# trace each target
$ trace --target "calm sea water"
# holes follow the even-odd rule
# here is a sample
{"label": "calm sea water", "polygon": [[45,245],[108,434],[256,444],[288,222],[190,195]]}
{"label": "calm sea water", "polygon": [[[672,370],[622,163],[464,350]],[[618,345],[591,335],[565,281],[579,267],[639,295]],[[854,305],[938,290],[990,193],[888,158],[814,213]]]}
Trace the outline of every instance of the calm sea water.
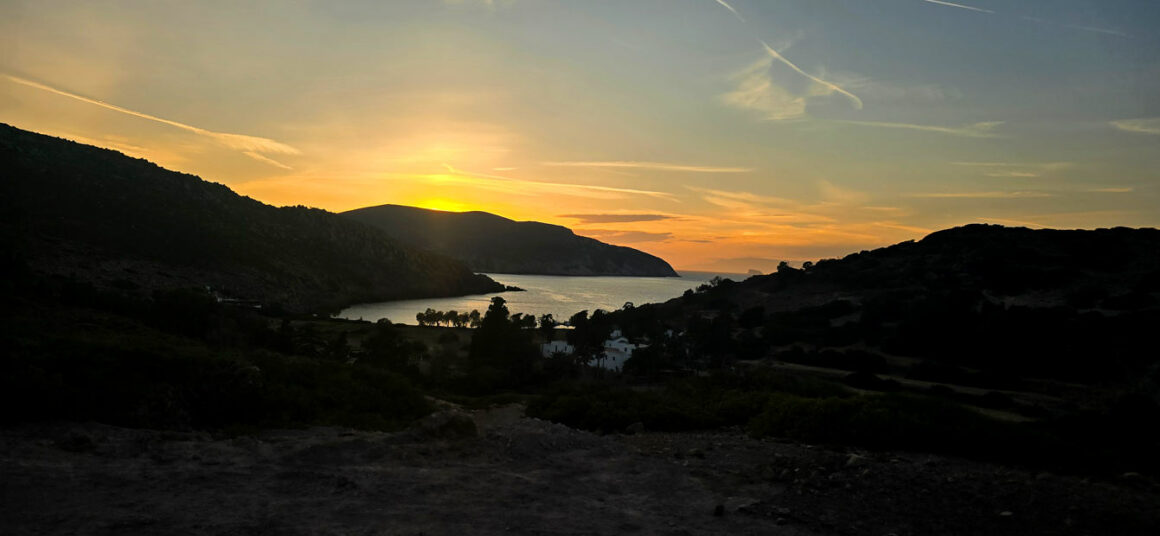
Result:
{"label": "calm sea water", "polygon": [[697,272],[683,272],[679,278],[630,277],[583,277],[495,274],[486,274],[500,283],[523,288],[525,292],[516,292],[458,297],[396,301],[355,305],[339,313],[341,318],[375,321],[386,317],[396,323],[416,325],[416,314],[430,308],[443,311],[469,312],[474,309],[485,312],[493,296],[500,295],[506,300],[508,309],[513,313],[533,314],[537,316],[550,313],[559,321],[565,320],[575,313],[584,310],[604,309],[609,311],[619,309],[628,301],[636,305],[663,302],[681,295],[685,290],[696,287],[719,275],[739,281],[745,279],[744,275]]}

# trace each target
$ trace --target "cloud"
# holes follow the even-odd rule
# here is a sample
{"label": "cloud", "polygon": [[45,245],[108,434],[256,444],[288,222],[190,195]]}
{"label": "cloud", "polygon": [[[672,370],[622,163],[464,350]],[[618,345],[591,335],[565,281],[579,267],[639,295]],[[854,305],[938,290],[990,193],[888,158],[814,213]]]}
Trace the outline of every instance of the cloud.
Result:
{"label": "cloud", "polygon": [[[445,169],[454,176],[466,177],[490,182],[493,189],[497,189],[511,193],[526,193],[531,190],[547,193],[559,193],[584,197],[606,198],[618,198],[628,195],[644,196],[676,201],[674,194],[664,192],[590,185],[570,183],[563,183],[527,180],[496,175],[471,172],[457,169],[447,164],[443,164]],[[473,185],[480,186],[478,182],[472,182]]]}
{"label": "cloud", "polygon": [[674,235],[669,232],[620,231],[606,230],[583,230],[583,235],[599,239],[606,242],[615,243],[663,242],[671,239]]}
{"label": "cloud", "polygon": [[961,100],[964,96],[961,90],[953,87],[946,87],[936,84],[925,84],[905,86],[879,80],[864,78],[846,81],[842,85],[852,91],[856,91],[859,96],[868,101],[886,102],[935,104]]}
{"label": "cloud", "polygon": [[292,170],[293,168],[254,151],[244,151],[241,153],[251,158],[264,163],[287,170]]}
{"label": "cloud", "polygon": [[974,167],[984,169],[983,175],[998,178],[1036,178],[1041,177],[1046,173],[1071,168],[1075,164],[1070,162],[1022,163],[996,162],[951,162],[951,165],[965,167]]}
{"label": "cloud", "polygon": [[939,0],[922,0],[925,2],[945,6],[968,10],[983,13],[992,14],[996,13],[994,11],[950,2]]}
{"label": "cloud", "polygon": [[1104,188],[1096,188],[1087,190],[1088,193],[1131,193],[1135,191],[1135,189],[1131,187],[1108,187]]}
{"label": "cloud", "polygon": [[1039,163],[1031,162],[1027,163],[1005,162],[980,162],[959,161],[955,162],[951,162],[952,165],[970,167],[1003,168],[1033,168],[1047,170],[1056,170],[1069,168],[1075,165],[1073,162],[1068,162],[1064,161],[1058,162],[1047,162]]}
{"label": "cloud", "polygon": [[160,123],[191,132],[210,139],[227,148],[238,151],[256,160],[285,169],[291,168],[260,153],[293,155],[300,154],[298,150],[288,145],[271,139],[253,136],[213,131],[139,112],[101,101],[72,93],[43,84],[4,73],[3,77],[12,82],[83,102],[128,115]]}
{"label": "cloud", "polygon": [[1111,126],[1121,131],[1139,134],[1156,135],[1160,135],[1160,118],[1141,118],[1135,119],[1118,120],[1110,122]]}
{"label": "cloud", "polygon": [[739,13],[738,11],[729,4],[723,0],[716,0],[717,3],[722,6],[726,9],[730,11],[735,17],[743,23],[747,22]]}
{"label": "cloud", "polygon": [[753,168],[703,166],[653,162],[623,161],[556,161],[554,162],[542,162],[541,164],[546,166],[565,167],[617,168],[624,168],[645,169],[702,173],[744,173],[753,171]]}
{"label": "cloud", "polygon": [[806,112],[806,98],[795,95],[774,83],[768,71],[773,62],[772,58],[763,58],[733,77],[738,83],[736,89],[721,96],[722,102],[731,107],[758,112],[764,120],[779,121],[805,118]]}
{"label": "cloud", "polygon": [[1027,191],[1003,192],[1005,191],[991,191],[987,192],[968,192],[946,193],[923,193],[909,194],[905,197],[932,199],[1009,199],[1032,198],[1045,198],[1054,197],[1053,194],[1043,192]]}
{"label": "cloud", "polygon": [[[809,99],[837,94],[841,95],[850,101],[855,109],[863,109],[863,101],[856,95],[832,82],[827,81],[806,72],[763,41],[758,40],[768,55],[731,77],[737,84],[737,88],[721,96],[721,100],[727,105],[739,109],[757,111],[765,120],[778,121],[805,119]],[[774,80],[771,71],[776,61],[809,81],[809,85],[803,93],[796,94]]]}
{"label": "cloud", "polygon": [[727,208],[737,208],[739,204],[746,206],[752,206],[753,204],[785,206],[795,202],[788,199],[761,195],[749,192],[728,191],[688,186],[685,187],[690,190],[702,194],[702,198],[708,202]]}
{"label": "cloud", "polygon": [[558,217],[579,220],[580,224],[620,223],[639,222],[647,222],[674,219],[675,216],[660,214],[565,214]]}
{"label": "cloud", "polygon": [[1132,37],[1128,34],[1118,30],[1095,27],[1059,23],[1035,17],[1025,16],[1022,19],[1043,24],[1084,31],[1127,38]]}
{"label": "cloud", "polygon": [[829,92],[836,92],[850,99],[856,109],[863,109],[863,103],[860,98],[835,84],[809,74],[790,61],[763,41],[760,41],[767,53],[774,59],[786,65],[801,75],[826,88],[831,91],[823,94],[829,94]]}
{"label": "cloud", "polygon": [[1001,121],[981,122],[959,127],[946,127],[905,123],[866,121],[848,121],[838,121],[836,122],[847,124],[872,127],[915,130],[919,131],[932,132],[950,135],[977,138],[993,138],[1000,136],[992,131],[1006,122]]}
{"label": "cloud", "polygon": [[507,8],[515,4],[517,0],[443,0],[443,3],[449,5],[454,5],[481,6],[490,9],[494,9],[498,7]]}
{"label": "cloud", "polygon": [[[1028,16],[1022,16],[1023,20],[1064,28],[1116,36],[1130,39],[1130,35],[1119,30],[1088,26],[1060,23],[1036,17]],[[995,14],[995,11],[941,0],[922,0],[922,1],[943,6],[951,7],[988,14]]]}

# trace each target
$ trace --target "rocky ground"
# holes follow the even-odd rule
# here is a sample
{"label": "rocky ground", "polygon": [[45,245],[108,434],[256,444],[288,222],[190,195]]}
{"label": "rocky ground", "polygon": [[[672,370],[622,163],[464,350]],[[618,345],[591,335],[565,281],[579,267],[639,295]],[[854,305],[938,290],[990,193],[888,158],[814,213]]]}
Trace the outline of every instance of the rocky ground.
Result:
{"label": "rocky ground", "polygon": [[612,435],[600,436],[521,416],[518,406],[470,414],[445,412],[408,431],[391,434],[321,428],[224,438],[204,434],[130,430],[94,424],[29,425],[0,431],[0,533],[10,534],[667,534],[1155,534],[1160,524],[1160,491],[1151,479],[1130,474],[1106,481],[1031,472],[970,461],[921,454],[865,452],[750,439],[738,432]]}

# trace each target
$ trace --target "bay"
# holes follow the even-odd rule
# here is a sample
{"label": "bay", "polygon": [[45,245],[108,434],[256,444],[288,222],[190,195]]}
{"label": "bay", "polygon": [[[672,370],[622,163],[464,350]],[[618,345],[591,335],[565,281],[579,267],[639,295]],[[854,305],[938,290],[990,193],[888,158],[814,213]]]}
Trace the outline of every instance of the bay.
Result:
{"label": "bay", "polygon": [[536,315],[551,314],[559,321],[567,320],[571,315],[582,310],[593,311],[600,308],[609,311],[620,309],[627,301],[637,305],[663,302],[681,295],[685,290],[695,288],[717,276],[738,280],[745,279],[745,275],[702,272],[681,272],[681,277],[590,277],[496,274],[486,274],[502,284],[521,288],[525,291],[445,298],[418,299],[353,305],[336,315],[341,318],[374,321],[384,318],[396,323],[416,325],[416,314],[430,308],[441,311],[469,312],[474,309],[485,312],[493,296],[503,296],[510,312]]}

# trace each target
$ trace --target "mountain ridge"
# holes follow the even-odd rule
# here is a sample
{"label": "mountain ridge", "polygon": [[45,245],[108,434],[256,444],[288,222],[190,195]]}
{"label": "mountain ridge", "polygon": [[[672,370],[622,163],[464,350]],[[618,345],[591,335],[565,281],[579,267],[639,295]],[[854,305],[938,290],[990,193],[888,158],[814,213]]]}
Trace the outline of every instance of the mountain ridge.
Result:
{"label": "mountain ridge", "polygon": [[457,258],[478,272],[522,274],[581,276],[599,276],[604,275],[677,277],[676,271],[663,259],[629,247],[607,244],[591,238],[577,235],[566,227],[534,221],[518,221],[483,211],[447,212],[393,204],[385,204],[343,212],[341,215],[381,229],[402,242]]}
{"label": "mountain ridge", "polygon": [[0,167],[7,175],[0,185],[0,244],[33,270],[52,276],[72,278],[99,285],[144,291],[207,286],[228,296],[281,305],[291,310],[331,310],[358,302],[499,292],[503,286],[449,258],[403,245],[379,230],[323,210],[304,207],[274,207],[232,192],[228,187],[111,151],[0,124]]}

